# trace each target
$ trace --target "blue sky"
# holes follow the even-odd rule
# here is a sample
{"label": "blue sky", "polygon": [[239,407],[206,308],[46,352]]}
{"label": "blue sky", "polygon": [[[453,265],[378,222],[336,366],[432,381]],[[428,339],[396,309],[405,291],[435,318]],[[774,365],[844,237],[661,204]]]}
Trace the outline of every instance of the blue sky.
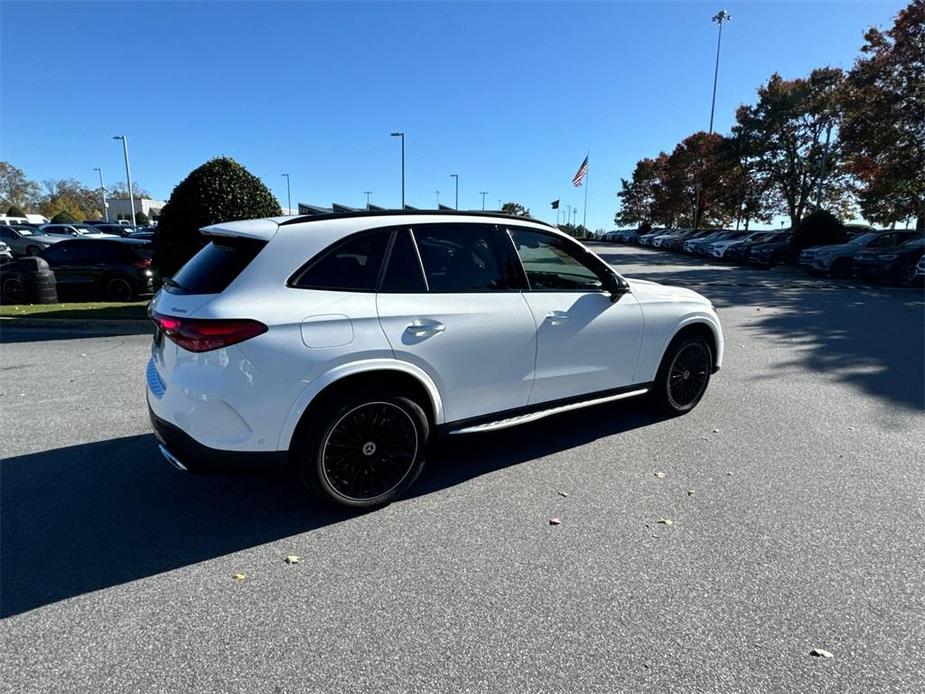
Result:
{"label": "blue sky", "polygon": [[286,205],[285,171],[291,173],[293,202],[363,204],[368,190],[375,205],[398,206],[400,199],[399,141],[388,133],[406,131],[406,202],[418,207],[453,202],[453,172],[460,175],[460,208],[479,208],[483,190],[490,208],[500,200],[522,202],[541,218],[552,219],[549,200],[583,207],[583,192],[569,182],[588,149],[592,153],[587,226],[612,228],[620,177],[628,177],[637,159],[671,149],[680,138],[708,126],[716,33],[711,17],[724,6],[734,17],[724,28],[715,129],[727,132],[738,104],[752,101],[757,87],[775,71],[792,78],[824,64],[850,68],[868,25],[888,26],[904,2],[540,2],[283,3],[11,2],[0,2],[0,117],[0,155],[36,180],[74,178],[96,186],[93,167],[102,167],[108,182],[124,180],[121,145],[110,137],[123,132],[129,139],[133,178],[161,199],[191,170],[214,155],[230,155],[263,179]]}

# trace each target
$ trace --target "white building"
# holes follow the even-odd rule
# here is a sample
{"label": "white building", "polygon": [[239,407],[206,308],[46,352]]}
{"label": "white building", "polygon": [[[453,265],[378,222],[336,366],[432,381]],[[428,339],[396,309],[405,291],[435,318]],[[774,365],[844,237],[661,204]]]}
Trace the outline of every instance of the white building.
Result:
{"label": "white building", "polygon": [[[160,215],[162,209],[166,203],[163,201],[144,198],[134,198],[135,215],[142,212],[148,217],[149,221],[156,221]],[[131,220],[131,205],[129,199],[108,198],[107,202],[110,221],[127,220]]]}

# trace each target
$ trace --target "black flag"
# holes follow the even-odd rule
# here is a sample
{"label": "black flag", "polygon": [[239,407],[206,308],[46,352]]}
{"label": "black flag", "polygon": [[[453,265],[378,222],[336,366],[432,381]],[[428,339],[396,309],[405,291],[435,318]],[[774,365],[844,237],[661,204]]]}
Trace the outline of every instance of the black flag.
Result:
{"label": "black flag", "polygon": [[551,205],[552,209],[558,210],[559,208],[559,199],[556,200],[551,202]]}

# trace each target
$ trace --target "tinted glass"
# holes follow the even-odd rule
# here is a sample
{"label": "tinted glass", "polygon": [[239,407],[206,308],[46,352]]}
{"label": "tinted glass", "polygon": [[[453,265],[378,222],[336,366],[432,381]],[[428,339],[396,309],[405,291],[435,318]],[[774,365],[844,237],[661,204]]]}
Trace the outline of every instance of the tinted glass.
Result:
{"label": "tinted glass", "polygon": [[413,232],[425,271],[428,287],[431,292],[472,292],[505,290],[509,288],[500,258],[494,243],[492,227],[484,225],[448,224],[416,227]]}
{"label": "tinted glass", "polygon": [[291,283],[294,287],[348,291],[370,291],[375,290],[390,234],[386,229],[373,232],[360,234],[338,244],[312,263]]}
{"label": "tinted glass", "polygon": [[380,290],[385,292],[408,293],[427,291],[418,258],[412,243],[410,232],[406,230],[399,230],[396,234],[395,240],[389,256],[388,263]]}
{"label": "tinted glass", "polygon": [[587,254],[582,247],[558,236],[524,229],[511,229],[510,234],[527,276],[532,291],[602,291],[604,284],[596,273],[580,258]]}
{"label": "tinted glass", "polygon": [[213,240],[188,261],[167,283],[166,288],[168,292],[179,294],[213,294],[222,292],[262,250],[267,242],[253,239],[228,238]]}
{"label": "tinted glass", "polygon": [[72,257],[72,250],[75,244],[71,242],[59,242],[54,245],[46,249],[42,254],[43,258],[50,263],[59,263],[69,262]]}

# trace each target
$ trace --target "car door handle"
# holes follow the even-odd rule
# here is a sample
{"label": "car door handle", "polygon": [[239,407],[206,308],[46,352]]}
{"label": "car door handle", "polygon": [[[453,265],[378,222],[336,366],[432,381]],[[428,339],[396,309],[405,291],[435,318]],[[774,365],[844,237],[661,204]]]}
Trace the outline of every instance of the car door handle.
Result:
{"label": "car door handle", "polygon": [[438,321],[429,319],[414,319],[406,328],[406,332],[415,336],[424,336],[444,332],[445,330],[445,325]]}
{"label": "car door handle", "polygon": [[570,320],[570,316],[568,313],[561,311],[553,311],[548,313],[546,317],[547,321],[552,325],[558,325]]}

